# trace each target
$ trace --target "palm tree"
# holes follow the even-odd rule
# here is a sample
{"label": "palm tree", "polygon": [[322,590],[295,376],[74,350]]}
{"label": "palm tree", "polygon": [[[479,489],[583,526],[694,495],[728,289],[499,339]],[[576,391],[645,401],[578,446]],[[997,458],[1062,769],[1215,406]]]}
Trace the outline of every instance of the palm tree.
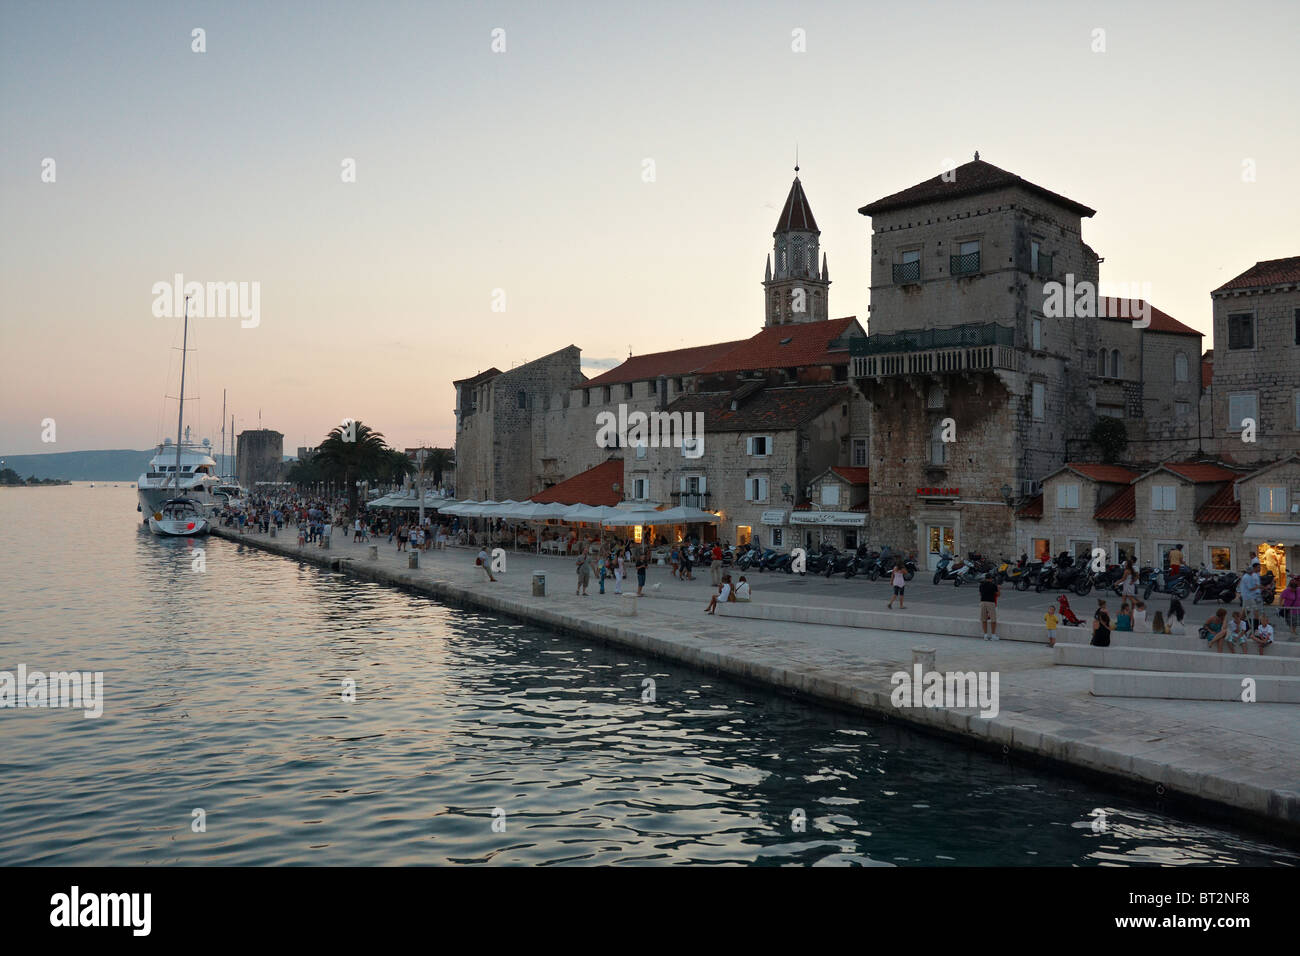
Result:
{"label": "palm tree", "polygon": [[309,453],[290,467],[285,477],[288,481],[300,487],[310,487],[323,479],[321,464],[317,459],[315,453]]}
{"label": "palm tree", "polygon": [[416,466],[404,452],[396,449],[388,449],[385,459],[381,464],[377,477],[382,481],[390,481],[396,483],[403,482],[405,478],[416,471]]}
{"label": "palm tree", "polygon": [[442,485],[444,472],[454,467],[454,453],[452,449],[446,448],[433,448],[428,451],[424,467],[426,474],[432,474],[435,484]]}
{"label": "palm tree", "polygon": [[348,429],[338,426],[331,430],[319,446],[313,460],[319,463],[326,477],[343,482],[348,491],[349,517],[356,516],[358,509],[357,480],[378,476],[390,450],[382,433],[374,431],[359,421],[354,421]]}

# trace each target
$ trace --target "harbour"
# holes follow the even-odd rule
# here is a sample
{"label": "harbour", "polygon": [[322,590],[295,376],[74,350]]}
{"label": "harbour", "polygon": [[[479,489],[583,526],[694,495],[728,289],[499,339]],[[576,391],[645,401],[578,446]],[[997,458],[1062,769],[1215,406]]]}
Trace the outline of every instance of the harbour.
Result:
{"label": "harbour", "polygon": [[[1205,815],[1174,799],[1057,771],[1011,739],[1004,754],[992,729],[980,745],[950,727],[915,730],[932,716],[925,709],[882,720],[893,662],[876,645],[898,635],[874,634],[861,650],[878,658],[874,672],[840,646],[815,647],[797,633],[752,633],[749,621],[703,618],[694,594],[642,600],[635,618],[623,618],[612,601],[572,608],[569,561],[514,553],[499,591],[474,583],[473,553],[463,548],[424,552],[415,571],[381,538],[381,561],[368,561],[370,542],[298,549],[292,534],[240,536],[221,526],[207,539],[160,539],[139,528],[126,487],[97,547],[41,553],[34,540],[21,542],[33,565],[20,574],[12,547],[3,554],[5,580],[18,581],[23,601],[0,612],[0,654],[38,668],[104,671],[101,718],[64,711],[11,711],[3,817],[11,834],[0,856],[3,863],[447,863],[706,863],[858,865],[1297,864],[1300,855],[1279,832]],[[0,520],[22,529],[17,514],[90,516],[115,492],[76,486],[61,491],[11,490],[0,497]],[[1002,717],[1024,705],[1008,690],[1011,654],[1045,648],[971,641],[994,655],[1004,674]],[[549,596],[531,598],[532,567],[548,571]],[[105,589],[126,596],[108,616],[93,598]],[[183,604],[191,626],[178,631],[166,624]],[[41,584],[57,569],[63,584],[53,591]],[[964,666],[940,646],[940,666]],[[195,571],[195,547],[204,549],[203,571]],[[851,675],[858,699],[839,689]]]}

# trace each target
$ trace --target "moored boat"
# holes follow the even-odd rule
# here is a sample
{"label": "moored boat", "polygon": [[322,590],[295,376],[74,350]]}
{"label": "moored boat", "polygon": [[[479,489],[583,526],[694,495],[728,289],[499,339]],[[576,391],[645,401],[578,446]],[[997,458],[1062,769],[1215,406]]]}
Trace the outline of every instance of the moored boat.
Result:
{"label": "moored boat", "polygon": [[164,502],[159,510],[148,517],[149,530],[155,535],[167,537],[189,537],[205,535],[210,531],[209,521],[202,513],[200,503],[192,499],[182,497],[170,499]]}

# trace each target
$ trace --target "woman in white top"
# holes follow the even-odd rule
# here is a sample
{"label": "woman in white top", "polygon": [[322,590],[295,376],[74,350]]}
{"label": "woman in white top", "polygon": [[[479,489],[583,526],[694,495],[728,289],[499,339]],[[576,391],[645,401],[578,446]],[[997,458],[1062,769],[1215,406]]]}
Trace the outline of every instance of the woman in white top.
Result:
{"label": "woman in white top", "polygon": [[735,600],[739,602],[747,602],[751,600],[750,585],[744,576],[741,577],[735,589]]}

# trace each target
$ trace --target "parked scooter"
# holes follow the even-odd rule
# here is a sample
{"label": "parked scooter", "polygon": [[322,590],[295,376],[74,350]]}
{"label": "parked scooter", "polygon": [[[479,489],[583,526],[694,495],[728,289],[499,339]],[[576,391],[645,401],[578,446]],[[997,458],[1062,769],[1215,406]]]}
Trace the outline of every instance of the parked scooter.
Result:
{"label": "parked scooter", "polygon": [[1196,572],[1188,565],[1183,565],[1176,576],[1165,570],[1153,571],[1146,582],[1143,594],[1144,599],[1149,599],[1152,593],[1166,593],[1181,600],[1187,598],[1195,585]]}
{"label": "parked scooter", "polygon": [[1197,604],[1202,600],[1230,603],[1237,596],[1239,577],[1231,571],[1219,572],[1203,568],[1197,573],[1192,593],[1193,604]]}

